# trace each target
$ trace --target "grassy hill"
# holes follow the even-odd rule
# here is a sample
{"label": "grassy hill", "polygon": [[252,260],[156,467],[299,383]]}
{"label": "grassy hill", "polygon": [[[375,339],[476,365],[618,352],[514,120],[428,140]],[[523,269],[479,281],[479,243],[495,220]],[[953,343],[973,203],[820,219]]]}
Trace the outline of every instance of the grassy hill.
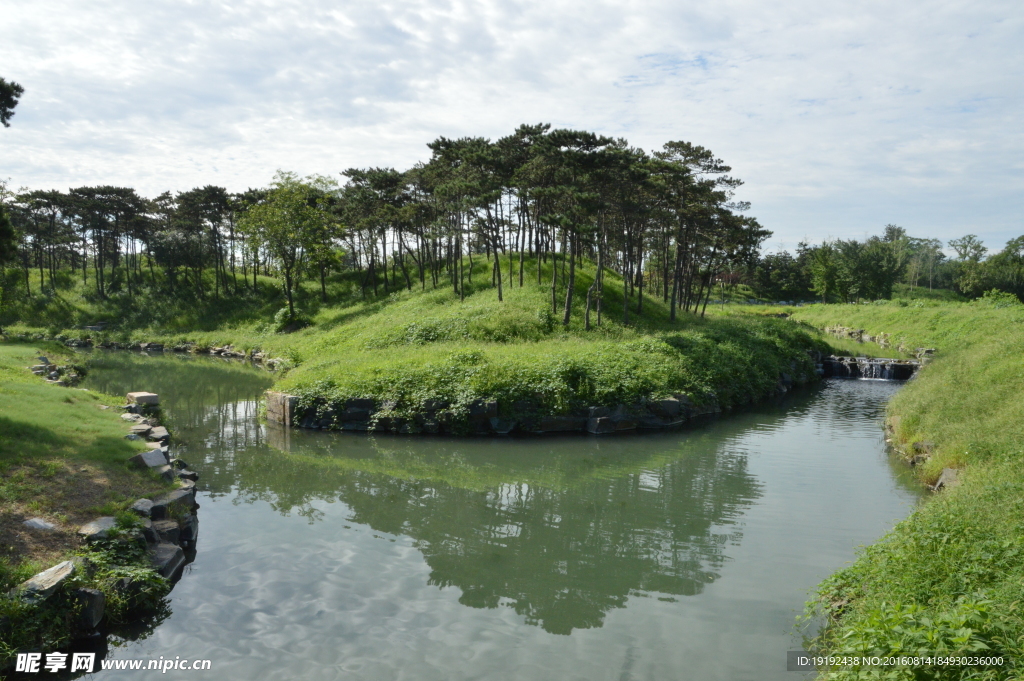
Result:
{"label": "grassy hill", "polygon": [[[280,333],[273,317],[284,302],[272,280],[261,281],[256,291],[238,297],[202,300],[156,294],[100,300],[76,286],[10,310],[7,333],[91,339],[92,343],[146,341],[203,348],[230,344],[242,351],[258,350],[285,360],[279,389],[336,402],[352,397],[370,397],[389,404],[394,416],[415,413],[426,401],[441,399],[458,406],[479,399],[497,400],[502,414],[524,403],[535,413],[568,414],[589,406],[612,406],[684,392],[697,404],[715,403],[723,407],[744,404],[776,392],[783,372],[798,382],[814,378],[810,351],[826,348],[814,333],[784,320],[716,312],[707,318],[681,312],[674,322],[660,297],[644,296],[641,310],[632,296],[627,320],[623,308],[623,281],[606,272],[601,325],[591,310],[592,329],[585,330],[584,305],[595,270],[588,262],[578,267],[572,318],[568,327],[561,322],[564,289],[555,295],[558,311],[553,313],[550,264],[541,264],[542,284],[537,284],[536,261],[527,261],[523,286],[506,281],[500,303],[486,257],[476,256],[463,300],[448,286],[405,289],[364,297],[355,274],[336,276],[329,284],[327,302],[320,301],[318,284],[301,289],[298,301],[311,325],[290,333]],[[75,328],[100,321],[111,323],[102,333]]]}
{"label": "grassy hill", "polygon": [[[935,496],[874,545],[865,549],[854,564],[838,573],[821,586],[820,595],[832,624],[821,641],[830,654],[914,652],[943,653],[995,650],[1020,659],[1024,643],[1024,446],[1024,305],[1007,297],[960,303],[923,302],[910,304],[816,306],[794,310],[796,318],[820,327],[838,324],[867,330],[870,334],[891,333],[913,347],[938,347],[938,357],[892,399],[887,411],[894,444],[909,455],[931,450],[931,458],[917,469],[925,482],[934,482],[944,467],[959,468],[962,484]],[[907,675],[890,678],[1020,678],[1017,671],[952,667],[926,677]],[[840,674],[828,678],[861,678]]]}

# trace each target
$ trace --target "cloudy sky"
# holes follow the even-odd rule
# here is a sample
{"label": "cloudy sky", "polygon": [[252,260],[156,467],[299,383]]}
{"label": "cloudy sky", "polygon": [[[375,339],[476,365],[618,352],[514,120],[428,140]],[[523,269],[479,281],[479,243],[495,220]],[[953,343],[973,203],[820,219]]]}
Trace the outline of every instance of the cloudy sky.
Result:
{"label": "cloudy sky", "polygon": [[738,195],[774,234],[771,248],[792,248],[801,238],[862,237],[895,222],[914,235],[948,239],[975,232],[993,248],[1024,232],[1024,8],[1018,0],[885,2],[810,0],[769,3],[754,0],[621,2],[546,0],[541,2],[424,0],[347,2],[61,2],[4,0],[0,76],[22,83],[26,90],[9,129],[0,129],[0,173],[15,187],[60,188],[97,183],[134,186],[147,195],[212,183],[236,190],[265,185],[277,168],[328,175],[355,166],[408,166],[427,157],[426,143],[439,136],[504,136],[522,122],[541,122],[626,138],[634,145],[653,150],[668,140],[688,140],[713,149],[746,183]]}

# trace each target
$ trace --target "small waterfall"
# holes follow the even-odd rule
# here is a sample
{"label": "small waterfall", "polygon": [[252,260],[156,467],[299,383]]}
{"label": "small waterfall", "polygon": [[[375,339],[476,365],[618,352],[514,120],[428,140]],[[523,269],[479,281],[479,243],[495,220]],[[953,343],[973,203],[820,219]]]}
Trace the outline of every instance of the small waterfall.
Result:
{"label": "small waterfall", "polygon": [[820,367],[821,376],[828,377],[857,378],[881,380],[907,380],[911,378],[921,365],[920,361],[885,358],[855,357],[837,356],[833,355],[822,359]]}

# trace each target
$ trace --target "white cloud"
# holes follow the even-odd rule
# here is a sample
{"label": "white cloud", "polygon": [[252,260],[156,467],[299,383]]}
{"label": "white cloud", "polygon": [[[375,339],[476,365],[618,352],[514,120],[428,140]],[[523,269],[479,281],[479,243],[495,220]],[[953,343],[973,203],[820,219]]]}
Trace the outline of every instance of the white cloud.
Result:
{"label": "white cloud", "polygon": [[671,139],[688,139],[715,150],[746,183],[740,196],[753,202],[752,213],[777,234],[774,243],[791,247],[802,237],[861,236],[893,221],[922,236],[949,238],[975,231],[995,247],[1024,231],[1024,135],[1019,124],[1024,76],[1024,13],[1015,2],[826,3],[690,2],[410,2],[89,3],[57,2],[7,3],[0,73],[27,88],[9,130],[0,130],[0,173],[19,185],[62,188],[91,183],[130,185],[149,195],[210,183],[236,190],[267,183],[277,167],[325,174],[360,165],[408,166],[427,157],[426,143],[440,135],[498,137],[524,122],[542,122],[623,137],[650,150]]}

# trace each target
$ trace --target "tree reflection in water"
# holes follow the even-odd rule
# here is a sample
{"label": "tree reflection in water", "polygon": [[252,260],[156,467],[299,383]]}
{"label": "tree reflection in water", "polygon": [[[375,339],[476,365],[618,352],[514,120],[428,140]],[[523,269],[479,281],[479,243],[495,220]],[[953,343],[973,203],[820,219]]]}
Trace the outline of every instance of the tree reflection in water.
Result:
{"label": "tree reflection in water", "polygon": [[314,523],[320,518],[315,503],[341,501],[351,509],[351,520],[379,531],[411,537],[431,568],[430,584],[461,589],[460,603],[477,608],[511,607],[529,622],[557,634],[601,626],[609,609],[624,606],[629,596],[696,594],[717,578],[727,558],[726,547],[741,540],[740,515],[760,494],[759,484],[747,471],[746,455],[723,450],[721,433],[711,438],[698,429],[683,435],[598,439],[582,437],[489,440],[383,437],[281,430],[258,423],[258,396],[271,384],[267,374],[238,362],[168,356],[148,358],[115,352],[95,358],[89,386],[115,393],[141,389],[159,393],[174,435],[176,453],[202,472],[199,489],[213,495],[236,495],[241,502],[265,501],[281,513],[298,513]]}

